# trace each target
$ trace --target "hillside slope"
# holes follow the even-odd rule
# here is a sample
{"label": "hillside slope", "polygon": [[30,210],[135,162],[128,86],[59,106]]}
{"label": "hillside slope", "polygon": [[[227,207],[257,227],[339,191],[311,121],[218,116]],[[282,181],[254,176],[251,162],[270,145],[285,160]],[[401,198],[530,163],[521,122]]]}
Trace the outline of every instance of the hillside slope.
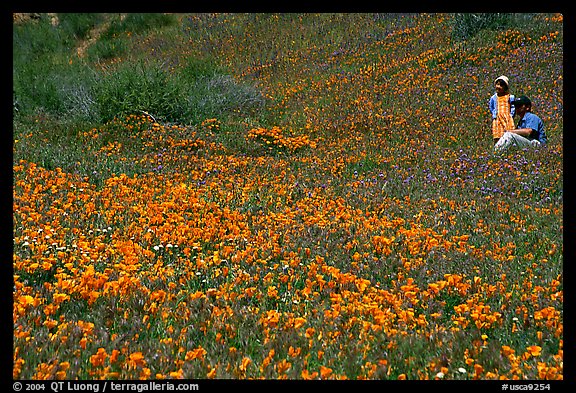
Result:
{"label": "hillside slope", "polygon": [[[126,18],[60,14],[57,27],[45,19],[14,28],[13,237],[13,378],[18,379],[171,379],[202,379],[203,389],[211,379],[422,380],[537,380],[555,390],[564,380],[563,279],[563,18],[556,14],[513,14],[502,28],[471,29],[468,39],[454,35],[458,14],[217,14],[128,14]],[[529,95],[548,132],[549,146],[493,154],[488,103],[496,76],[508,75],[512,93]],[[76,47],[92,28],[102,31],[80,59]]]}

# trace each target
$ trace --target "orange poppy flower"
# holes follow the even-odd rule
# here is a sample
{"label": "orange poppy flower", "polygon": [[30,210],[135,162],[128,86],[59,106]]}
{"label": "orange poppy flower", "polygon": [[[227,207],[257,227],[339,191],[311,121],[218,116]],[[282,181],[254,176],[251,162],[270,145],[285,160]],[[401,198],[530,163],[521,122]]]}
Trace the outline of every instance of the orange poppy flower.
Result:
{"label": "orange poppy flower", "polygon": [[207,352],[205,349],[200,346],[200,347],[197,348],[193,350],[187,352],[185,356],[185,360],[187,361],[195,359],[202,359]]}
{"label": "orange poppy flower", "polygon": [[276,368],[278,373],[281,374],[285,373],[290,368],[292,364],[284,359],[283,359],[277,363]]}
{"label": "orange poppy flower", "polygon": [[530,355],[535,357],[540,355],[541,353],[542,348],[539,346],[533,345],[528,347],[527,346],[527,351]]}
{"label": "orange poppy flower", "polygon": [[129,358],[128,363],[131,367],[143,367],[146,363],[146,362],[142,353],[143,352],[137,352],[130,354]]}
{"label": "orange poppy flower", "polygon": [[325,379],[329,377],[332,373],[334,371],[330,368],[324,366],[320,366],[320,373],[321,379]]}
{"label": "orange poppy flower", "polygon": [[316,379],[318,376],[318,372],[314,372],[310,373],[307,369],[303,369],[301,373],[301,377],[305,380],[309,380]]}

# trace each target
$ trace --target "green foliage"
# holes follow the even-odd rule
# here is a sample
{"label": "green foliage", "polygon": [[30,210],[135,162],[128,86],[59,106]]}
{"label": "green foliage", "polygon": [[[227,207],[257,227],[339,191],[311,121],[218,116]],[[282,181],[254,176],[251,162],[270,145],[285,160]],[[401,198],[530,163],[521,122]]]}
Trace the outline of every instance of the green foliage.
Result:
{"label": "green foliage", "polygon": [[89,38],[90,31],[105,20],[105,15],[98,13],[60,13],[58,16],[59,22],[62,29],[75,38],[80,40]]}
{"label": "green foliage", "polygon": [[139,62],[123,64],[113,71],[104,74],[98,82],[96,99],[102,121],[108,121],[117,116],[144,111],[166,121],[185,123],[198,123],[207,118],[220,117],[235,112],[252,113],[264,107],[264,98],[255,88],[238,83],[228,75],[217,74],[215,70],[197,62],[190,66],[185,67],[177,73],[169,72],[162,63]]}
{"label": "green foliage", "polygon": [[94,62],[110,60],[120,58],[129,52],[129,36],[144,34],[151,29],[158,30],[175,25],[177,21],[173,15],[154,13],[131,13],[123,17],[115,14],[108,16],[108,24],[96,42],[88,48],[87,54],[89,59]]}
{"label": "green foliage", "polygon": [[39,61],[45,59],[51,60],[65,55],[67,51],[71,49],[73,44],[73,37],[61,28],[52,25],[47,17],[42,17],[37,21],[18,24],[13,27],[13,68],[17,71],[19,66],[30,62]]}
{"label": "green foliage", "polygon": [[[118,116],[145,111],[163,120],[185,123],[198,123],[207,118],[225,116],[235,113],[254,114],[264,107],[264,98],[256,88],[235,80],[213,59],[192,57],[186,58],[176,70],[170,68],[164,59],[145,59],[122,63],[114,67],[97,70],[88,63],[65,60],[73,52],[72,43],[77,38],[86,37],[87,31],[102,21],[102,14],[65,14],[59,27],[52,26],[46,21],[36,24],[28,23],[16,28],[14,36],[14,83],[13,104],[15,116],[33,116],[41,111],[60,118],[106,122]],[[126,31],[142,33],[154,27],[159,28],[174,25],[175,16],[159,14],[130,14],[121,21],[114,17],[109,28],[88,50],[88,59],[98,62],[115,59],[127,53],[128,42]]]}
{"label": "green foliage", "polygon": [[161,118],[172,121],[182,119],[183,109],[180,98],[183,94],[182,87],[160,64],[152,64],[146,65],[141,62],[123,64],[113,71],[105,73],[99,83],[96,95],[96,101],[98,105],[101,119],[106,122],[111,120],[117,116],[122,116],[132,113],[144,111],[152,113]]}
{"label": "green foliage", "polygon": [[127,45],[125,37],[116,37],[112,38],[104,38],[100,39],[88,48],[87,52],[87,56],[90,61],[97,62],[111,60],[118,58],[126,54],[127,50]]}
{"label": "green foliage", "polygon": [[184,59],[179,69],[179,73],[185,80],[189,82],[204,78],[214,77],[225,72],[223,67],[219,66],[216,59],[207,57],[200,58],[191,56]]}
{"label": "green foliage", "polygon": [[533,23],[534,14],[491,13],[456,13],[453,18],[453,37],[458,40],[464,40],[471,39],[483,30],[503,30],[515,27],[524,27],[528,24]]}
{"label": "green foliage", "polygon": [[189,116],[190,120],[201,120],[202,118],[221,117],[221,114],[240,112],[246,114],[253,114],[264,108],[265,100],[261,93],[255,88],[246,84],[241,84],[237,82],[229,75],[217,75],[211,78],[202,78],[197,81],[189,91],[188,104],[190,109]]}
{"label": "green foliage", "polygon": [[176,25],[177,21],[174,15],[161,13],[129,13],[123,18],[114,18],[106,32],[104,33],[103,38],[111,38],[127,32],[134,34],[142,34],[150,30],[161,29],[165,27]]}
{"label": "green foliage", "polygon": [[94,120],[98,118],[98,113],[95,104],[92,91],[96,82],[94,71],[78,63],[71,65],[67,64],[55,63],[45,58],[20,64],[14,71],[13,87],[14,91],[14,99],[17,104],[17,116],[32,116],[42,112],[64,119],[74,118],[88,120]]}
{"label": "green foliage", "polygon": [[[90,69],[77,63],[69,64],[68,58],[75,45],[75,36],[78,32],[78,27],[70,27],[78,20],[69,15],[60,26],[53,26],[47,18],[42,18],[38,21],[19,24],[14,26],[13,37],[13,91],[15,114],[22,116],[32,116],[38,113],[49,113],[54,116],[66,117],[71,114],[75,117],[92,117],[94,113],[91,107],[89,94],[93,81],[93,75]],[[83,18],[81,23],[88,23]]]}

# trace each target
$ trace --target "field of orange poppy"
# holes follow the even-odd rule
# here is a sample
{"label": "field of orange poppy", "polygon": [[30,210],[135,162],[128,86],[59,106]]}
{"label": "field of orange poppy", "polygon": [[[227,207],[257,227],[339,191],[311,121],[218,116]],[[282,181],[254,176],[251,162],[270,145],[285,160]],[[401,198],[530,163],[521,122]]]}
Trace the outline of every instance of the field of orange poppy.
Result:
{"label": "field of orange poppy", "polygon": [[[454,14],[381,15],[365,14],[176,14],[177,25],[158,30],[114,33],[132,48],[121,56],[93,63],[94,72],[109,72],[137,56],[162,60],[175,74],[186,57],[209,57],[228,70],[231,79],[214,78],[210,87],[218,93],[202,102],[227,113],[185,123],[141,107],[90,127],[69,124],[39,110],[30,122],[18,121],[14,128],[13,161],[13,378],[18,379],[252,379],[563,380],[563,19],[558,14],[536,14],[532,29],[508,28],[485,31],[470,40],[456,40],[451,34]],[[548,145],[536,149],[513,149],[494,155],[488,103],[496,76],[509,75],[512,93],[529,95],[546,128]],[[225,103],[232,79],[259,90],[265,103],[256,114]],[[68,65],[83,61],[70,49]]]}

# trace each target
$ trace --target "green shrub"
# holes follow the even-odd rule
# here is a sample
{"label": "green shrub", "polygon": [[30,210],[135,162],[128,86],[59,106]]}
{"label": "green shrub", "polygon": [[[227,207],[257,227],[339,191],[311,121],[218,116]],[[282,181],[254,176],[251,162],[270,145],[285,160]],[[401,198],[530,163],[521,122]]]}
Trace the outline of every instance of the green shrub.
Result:
{"label": "green shrub", "polygon": [[13,65],[26,64],[46,57],[51,59],[61,55],[73,45],[73,40],[68,36],[64,30],[56,26],[52,26],[48,18],[42,17],[36,22],[30,22],[13,25]]}
{"label": "green shrub", "polygon": [[86,52],[88,60],[92,62],[97,62],[109,60],[122,57],[127,51],[127,44],[125,38],[101,38],[90,46],[88,48]]}
{"label": "green shrub", "polygon": [[103,37],[112,37],[127,32],[134,34],[140,34],[153,29],[158,29],[176,24],[177,21],[174,15],[161,13],[128,13],[125,18],[114,19],[105,33]]}
{"label": "green shrub", "polygon": [[458,13],[454,15],[453,35],[455,39],[467,39],[472,37],[477,34],[480,30],[487,29],[493,29],[491,30],[502,28],[510,24],[511,14],[501,13]]}
{"label": "green shrub", "polygon": [[207,61],[199,59],[190,59],[185,66],[175,71],[171,71],[160,61],[138,61],[134,63],[124,63],[112,71],[105,72],[99,80],[96,87],[96,99],[101,121],[106,122],[119,115],[144,111],[166,121],[186,123],[198,123],[207,118],[221,118],[235,112],[251,114],[264,108],[265,101],[263,96],[255,87],[235,81],[231,76],[221,73],[223,70]]}
{"label": "green shrub", "polygon": [[60,13],[58,16],[60,24],[64,30],[77,39],[87,39],[91,30],[96,26],[104,21],[104,15],[99,13]]}
{"label": "green shrub", "polygon": [[70,109],[71,102],[66,102],[74,99],[75,94],[70,95],[73,86],[86,83],[85,76],[87,69],[76,63],[69,64],[69,56],[76,43],[74,32],[79,30],[70,26],[76,23],[73,17],[66,16],[64,21],[57,26],[52,26],[49,19],[42,14],[38,22],[29,22],[15,25],[13,31],[13,98],[16,115],[31,115],[38,112],[46,112],[56,115],[65,115]]}
{"label": "green shrub", "polygon": [[134,63],[124,63],[115,70],[104,73],[97,86],[96,99],[102,122],[108,122],[117,116],[144,111],[153,114],[157,117],[172,121],[181,119],[183,114],[182,98],[184,94],[182,85],[176,79],[172,78],[167,70],[163,69],[161,64],[155,63],[146,64],[142,61]]}
{"label": "green shrub", "polygon": [[92,91],[95,83],[95,74],[87,67],[78,63],[70,65],[55,64],[44,59],[39,61],[22,64],[14,72],[14,81],[13,99],[17,109],[17,115],[33,115],[39,112],[46,112],[58,117],[68,119],[73,118],[87,120],[92,120],[98,118],[98,109],[95,105]]}
{"label": "green shrub", "polygon": [[532,29],[543,21],[538,20],[533,13],[525,13],[521,14],[517,13],[455,13],[453,19],[452,36],[457,40],[465,40],[473,37],[483,30],[492,31],[514,28],[524,28],[529,25]]}
{"label": "green shrub", "polygon": [[265,102],[264,98],[260,92],[254,87],[236,82],[230,75],[216,75],[212,77],[204,77],[197,80],[189,90],[186,103],[188,110],[188,118],[194,122],[198,122],[205,118],[220,117],[224,114],[236,112],[247,114],[253,114],[259,110],[264,108]]}
{"label": "green shrub", "polygon": [[180,76],[189,82],[205,77],[212,77],[218,74],[224,72],[223,68],[219,67],[214,59],[206,58],[189,57],[184,60],[184,63],[181,67],[179,71]]}

